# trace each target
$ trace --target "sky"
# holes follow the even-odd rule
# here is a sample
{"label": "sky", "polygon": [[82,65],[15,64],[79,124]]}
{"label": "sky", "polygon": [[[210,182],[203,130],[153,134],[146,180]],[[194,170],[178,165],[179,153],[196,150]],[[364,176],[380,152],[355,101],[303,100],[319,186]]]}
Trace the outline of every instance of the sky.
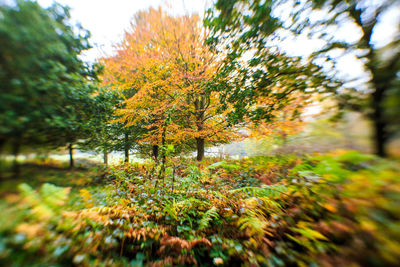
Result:
{"label": "sky", "polygon": [[[58,0],[58,2],[71,8],[71,17],[74,22],[79,22],[83,27],[91,32],[91,42],[94,47],[83,55],[84,60],[93,62],[99,57],[105,54],[111,54],[113,49],[113,45],[119,42],[123,36],[124,30],[128,28],[131,20],[133,16],[137,11],[162,5],[169,7],[169,11],[175,14],[190,13],[198,13],[202,14],[211,5],[214,0]],[[373,38],[374,43],[378,46],[384,46],[396,33],[396,25],[400,12],[400,5],[395,9],[390,11],[384,18],[374,33]],[[346,55],[338,62],[339,75],[346,80],[356,79],[362,82],[369,79],[362,67],[362,63],[356,59],[354,55]],[[289,40],[281,45],[288,54],[296,56],[306,56],[319,47],[320,43],[310,40],[305,37],[301,37],[295,41]],[[334,34],[344,39],[351,39],[358,38],[360,34],[359,30],[351,27],[346,27],[341,31]],[[37,0],[43,7],[47,7],[53,3],[53,0]],[[373,1],[381,1],[379,0],[370,0]]]}
{"label": "sky", "polygon": [[[91,34],[91,41],[93,48],[85,53],[84,59],[88,61],[92,61],[101,56],[104,52],[108,54],[112,52],[112,45],[121,40],[125,29],[129,27],[131,19],[136,12],[151,7],[155,8],[161,5],[172,6],[171,11],[177,14],[181,14],[185,12],[194,13],[204,12],[206,6],[210,4],[210,1],[204,0],[139,0],[59,0],[56,2],[70,7],[72,20],[81,24],[83,28],[89,30]],[[54,0],[38,0],[39,4],[44,7],[50,6]]]}

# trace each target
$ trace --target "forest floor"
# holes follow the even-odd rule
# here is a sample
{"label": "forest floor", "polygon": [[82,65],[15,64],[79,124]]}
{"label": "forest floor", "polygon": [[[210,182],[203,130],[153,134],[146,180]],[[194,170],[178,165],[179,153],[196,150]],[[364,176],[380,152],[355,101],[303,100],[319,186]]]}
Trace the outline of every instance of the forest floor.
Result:
{"label": "forest floor", "polygon": [[225,265],[277,266],[314,264],[331,266],[346,265],[395,265],[400,261],[400,166],[398,162],[352,151],[336,151],[328,154],[306,156],[284,155],[273,157],[260,156],[237,160],[225,160],[209,159],[200,164],[189,159],[172,159],[168,162],[164,178],[158,176],[162,167],[151,161],[106,167],[94,166],[70,170],[56,162],[49,162],[21,165],[21,178],[6,180],[0,183],[0,209],[4,212],[0,219],[0,262],[4,266],[145,266],[198,265],[202,266]]}
{"label": "forest floor", "polygon": [[2,178],[0,181],[0,196],[9,193],[16,193],[18,190],[18,185],[25,182],[34,188],[39,188],[44,183],[51,183],[57,186],[66,187],[78,187],[83,186],[93,179],[93,176],[97,175],[93,168],[78,168],[70,169],[60,164],[57,165],[44,163],[45,164],[31,163],[24,163],[19,166],[20,172],[18,177],[14,177],[14,174],[12,170],[8,170],[2,174]]}

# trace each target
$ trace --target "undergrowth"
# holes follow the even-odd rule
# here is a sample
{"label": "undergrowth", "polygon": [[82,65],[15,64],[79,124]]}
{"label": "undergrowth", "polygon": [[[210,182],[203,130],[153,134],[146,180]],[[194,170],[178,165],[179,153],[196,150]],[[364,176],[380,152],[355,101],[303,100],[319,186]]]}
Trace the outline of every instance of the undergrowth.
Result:
{"label": "undergrowth", "polygon": [[231,160],[201,165],[186,160],[186,164],[172,164],[166,168],[166,177],[158,182],[154,174],[156,165],[149,163],[116,166],[104,170],[85,187],[75,188],[59,187],[45,182],[37,191],[27,184],[19,185],[19,194],[7,194],[0,204],[3,214],[0,218],[0,260],[3,266],[152,266],[193,265],[210,266],[214,265],[237,266],[309,266],[313,265],[332,266],[394,266],[400,262],[400,198],[399,167],[397,163],[354,152],[337,151],[330,154],[302,158],[294,156],[268,157],[257,157],[239,160]]}

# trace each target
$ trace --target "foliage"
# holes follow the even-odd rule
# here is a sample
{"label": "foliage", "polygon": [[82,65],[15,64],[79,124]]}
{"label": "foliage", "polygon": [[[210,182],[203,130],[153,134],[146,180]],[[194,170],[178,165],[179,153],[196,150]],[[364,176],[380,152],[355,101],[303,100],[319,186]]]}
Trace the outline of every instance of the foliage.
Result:
{"label": "foliage", "polygon": [[219,108],[216,93],[210,90],[211,82],[220,63],[204,44],[204,37],[198,15],[174,17],[162,10],[149,9],[136,14],[131,27],[126,33],[123,40],[117,47],[115,55],[103,59],[106,69],[103,79],[104,83],[120,90],[134,90],[135,94],[126,98],[124,107],[120,107],[117,112],[120,117],[117,121],[130,126],[139,126],[148,130],[140,139],[141,142],[159,146],[184,143],[188,140],[196,140],[199,161],[203,158],[205,142],[212,143],[222,143],[231,139],[235,134],[226,129],[227,125],[224,119],[224,114]]}
{"label": "foliage", "polygon": [[[214,32],[214,37],[209,39],[212,45],[227,43],[228,54],[226,68],[228,74],[241,69],[239,59],[242,54],[255,50],[254,56],[249,60],[243,71],[251,81],[251,86],[224,93],[229,101],[240,102],[236,114],[242,115],[246,107],[244,99],[256,100],[261,96],[270,96],[272,103],[266,111],[270,112],[275,105],[285,105],[280,101],[290,97],[290,92],[313,88],[326,88],[325,92],[334,92],[338,95],[339,106],[354,109],[368,115],[374,123],[376,153],[381,156],[386,156],[385,144],[398,132],[398,121],[392,109],[398,100],[399,82],[400,43],[398,33],[386,37],[383,44],[376,44],[376,38],[390,13],[399,8],[398,1],[388,0],[373,2],[366,0],[306,0],[302,1],[288,0],[261,1],[257,0],[242,0],[224,1],[216,1],[214,8],[210,10],[205,22]],[[288,38],[295,43],[298,37],[316,41],[320,45],[307,60],[313,64],[302,66],[298,57],[288,57],[275,48],[284,40]],[[351,55],[359,59],[359,63],[365,71],[365,75],[355,78],[358,82],[356,88],[349,84],[340,88],[340,82],[328,82],[337,80],[338,62],[343,55]],[[395,33],[399,31],[399,15],[396,14],[391,25]],[[324,74],[319,76],[322,65]],[[352,34],[337,34],[346,31]],[[342,79],[344,83],[353,81]],[[282,78],[285,84],[281,87]],[[280,87],[281,91],[273,88]],[[253,111],[250,115],[258,114]]]}
{"label": "foliage", "polygon": [[[284,27],[282,22],[272,14],[274,8],[284,1],[216,1],[214,7],[208,10],[204,23],[213,32],[208,39],[208,44],[224,58],[223,64],[218,73],[218,85],[216,89],[219,93],[221,102],[226,104],[231,103],[235,109],[229,113],[229,121],[234,122],[241,122],[249,119],[255,123],[264,122],[273,122],[286,107],[291,106],[295,111],[305,106],[313,94],[332,91],[339,84],[333,79],[328,79],[321,67],[299,57],[289,56],[277,46],[280,37],[277,32]],[[296,111],[292,114],[287,114],[287,120],[292,116],[296,117]],[[299,96],[304,101],[297,101]]]}
{"label": "foliage", "polygon": [[[171,171],[161,185],[154,187],[154,178],[145,176],[154,163],[123,165],[107,169],[105,173],[104,185],[82,188],[79,192],[73,190],[70,194],[71,202],[67,198],[69,189],[44,184],[38,192],[25,184],[20,186],[20,195],[9,195],[0,203],[4,210],[0,231],[2,243],[0,257],[6,263],[17,262],[21,265],[46,263],[61,266],[80,265],[122,266],[161,265],[200,265],[249,263],[274,266],[295,265],[394,265],[400,260],[398,251],[399,193],[397,179],[400,169],[395,163],[353,151],[337,151],[333,153],[300,159],[293,156],[277,158],[269,157],[256,157],[240,161],[232,161],[213,165],[209,167],[191,165],[183,166],[176,170],[174,180]],[[242,175],[253,175],[253,179],[257,179],[257,171],[247,172],[252,167],[257,170],[273,168],[278,166],[285,166],[286,171],[278,175],[271,185],[252,183],[245,185],[236,181]]]}
{"label": "foliage", "polygon": [[122,124],[111,123],[117,118],[114,113],[117,106],[122,101],[122,97],[117,92],[100,87],[91,95],[89,104],[85,108],[85,113],[89,114],[87,122],[86,130],[88,133],[87,138],[79,143],[79,148],[84,151],[93,151],[101,153],[104,155],[104,164],[108,164],[108,153],[115,151],[119,151],[124,150],[125,146],[132,147],[131,139],[125,140],[121,133],[127,133],[131,134],[134,132],[130,129],[126,129]]}
{"label": "foliage", "polygon": [[63,146],[83,137],[83,131],[85,127],[85,119],[84,106],[88,103],[93,81],[98,70],[97,66],[85,63],[78,57],[80,53],[90,47],[88,43],[89,33],[79,27],[71,27],[69,9],[57,4],[45,9],[41,8],[38,3],[31,1],[18,0],[13,4],[1,3],[0,8],[0,81],[1,85],[0,102],[0,145],[13,143],[13,154],[18,154],[19,146],[25,144],[41,146]]}

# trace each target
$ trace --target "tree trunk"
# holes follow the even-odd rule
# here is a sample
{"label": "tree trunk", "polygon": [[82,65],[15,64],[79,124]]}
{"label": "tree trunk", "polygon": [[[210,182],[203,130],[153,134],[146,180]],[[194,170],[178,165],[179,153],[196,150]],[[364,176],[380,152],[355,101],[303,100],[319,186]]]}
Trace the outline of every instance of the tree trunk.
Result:
{"label": "tree trunk", "polygon": [[163,130],[161,138],[161,143],[162,147],[161,152],[161,160],[162,158],[160,170],[159,172],[155,186],[156,187],[157,187],[159,180],[162,178],[164,182],[165,174],[166,155],[165,145],[166,143],[166,135],[167,125],[165,121],[164,123]]}
{"label": "tree trunk", "polygon": [[159,152],[159,146],[157,145],[153,145],[152,148],[153,157],[155,161],[157,161]]}
{"label": "tree trunk", "polygon": [[20,173],[20,166],[19,166],[17,158],[19,154],[20,149],[20,145],[19,138],[15,140],[14,141],[12,147],[12,152],[14,156],[14,160],[12,170],[13,168],[13,174],[14,178],[19,177]]}
{"label": "tree trunk", "polygon": [[165,175],[165,171],[166,155],[166,147],[165,149],[166,141],[166,134],[167,126],[165,122],[162,134],[162,164],[161,166],[159,178],[162,177],[164,180]]}
{"label": "tree trunk", "polygon": [[288,134],[284,132],[282,135],[282,145],[285,146],[286,146],[288,142],[287,143],[288,135]]}
{"label": "tree trunk", "polygon": [[129,162],[129,149],[130,149],[129,145],[128,141],[129,143],[129,134],[127,133],[125,133],[125,138],[124,151],[125,155],[124,162],[127,163]]}
{"label": "tree trunk", "polygon": [[202,138],[196,138],[197,146],[197,161],[202,161],[204,157],[204,156],[205,148],[204,150],[205,140]]}
{"label": "tree trunk", "polygon": [[6,142],[6,140],[4,139],[0,139],[0,157],[2,154],[3,148]]}
{"label": "tree trunk", "polygon": [[106,166],[108,166],[108,153],[106,149],[104,149],[103,154],[103,161]]}
{"label": "tree trunk", "polygon": [[73,153],[73,145],[71,142],[68,146],[70,159],[70,164],[69,166],[71,169],[74,168],[74,164]]}
{"label": "tree trunk", "polygon": [[373,104],[373,113],[372,117],[374,128],[374,135],[375,133],[374,140],[375,152],[378,156],[385,157],[387,156],[387,153],[385,145],[386,145],[387,137],[386,129],[387,125],[383,117],[383,112],[382,103],[383,93],[381,93],[385,90],[380,90],[377,88],[375,93],[372,95],[373,99],[372,98]]}

